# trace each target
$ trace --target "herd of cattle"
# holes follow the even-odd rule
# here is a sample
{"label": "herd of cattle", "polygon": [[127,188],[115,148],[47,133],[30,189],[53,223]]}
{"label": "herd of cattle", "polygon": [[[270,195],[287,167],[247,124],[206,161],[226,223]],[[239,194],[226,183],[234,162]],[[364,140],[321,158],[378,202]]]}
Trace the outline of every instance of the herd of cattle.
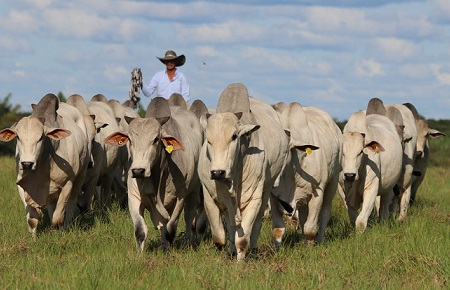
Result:
{"label": "herd of cattle", "polygon": [[241,261],[248,252],[256,249],[264,214],[270,209],[275,244],[279,246],[285,233],[285,217],[297,220],[306,241],[321,242],[331,215],[332,200],[337,191],[345,202],[351,222],[359,232],[364,232],[374,207],[381,222],[393,215],[402,221],[407,215],[408,207],[424,177],[429,159],[428,139],[446,135],[430,128],[411,104],[385,104],[378,98],[371,99],[366,110],[352,113],[342,132],[328,113],[315,107],[304,107],[298,103],[270,105],[249,95],[246,86],[237,82],[226,87],[219,98],[216,109],[208,109],[200,99],[189,105],[176,93],[168,100],[158,97],[152,99],[142,119],[128,102],[122,104],[98,94],[87,103],[80,95],[71,95],[64,104],[53,94],[47,94],[34,106],[30,116],[24,117],[10,127],[0,131],[0,140],[6,143],[16,138],[16,183],[20,197],[25,207],[28,229],[34,237],[45,207],[53,226],[68,226],[75,216],[96,206],[108,208],[115,197],[122,206],[128,206],[133,223],[136,243],[139,250],[143,251],[148,231],[143,212],[149,211],[154,228],[160,231],[162,248],[167,249],[173,243],[180,215],[184,213],[187,240],[193,244],[209,225],[214,245],[222,247],[229,243],[230,251]]}

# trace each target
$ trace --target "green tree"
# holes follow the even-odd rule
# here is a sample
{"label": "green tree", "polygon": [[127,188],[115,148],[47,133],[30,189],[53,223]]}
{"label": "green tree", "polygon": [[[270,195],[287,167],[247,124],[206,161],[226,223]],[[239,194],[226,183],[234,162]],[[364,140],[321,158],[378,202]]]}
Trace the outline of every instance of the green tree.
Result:
{"label": "green tree", "polygon": [[7,114],[10,113],[16,114],[19,111],[21,107],[20,105],[14,105],[10,104],[10,100],[12,96],[12,93],[8,93],[8,94],[0,103],[0,117],[2,117]]}
{"label": "green tree", "polygon": [[58,92],[57,96],[61,102],[66,102],[67,100],[62,92],[60,92],[62,91]]}
{"label": "green tree", "polygon": [[[26,113],[20,112],[21,106],[16,104],[16,105],[11,104],[10,101],[12,97],[12,93],[8,93],[8,95],[3,98],[0,102],[0,130],[6,128],[10,127],[22,117],[25,116],[30,115],[30,113]],[[0,141],[0,155],[13,155],[15,151],[15,147],[16,141],[5,143]]]}

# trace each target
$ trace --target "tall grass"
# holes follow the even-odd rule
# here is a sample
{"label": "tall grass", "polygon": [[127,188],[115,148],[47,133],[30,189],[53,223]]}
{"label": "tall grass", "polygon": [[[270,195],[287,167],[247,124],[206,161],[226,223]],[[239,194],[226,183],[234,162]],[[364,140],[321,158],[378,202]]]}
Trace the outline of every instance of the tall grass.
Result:
{"label": "tall grass", "polygon": [[127,211],[122,210],[116,205],[106,213],[94,211],[77,219],[69,230],[63,230],[40,226],[38,236],[34,241],[27,231],[24,209],[19,198],[15,184],[14,159],[5,157],[0,160],[0,288],[9,289],[265,289],[334,289],[339,288],[362,289],[448,289],[450,285],[450,182],[448,169],[443,167],[431,167],[405,222],[392,221],[382,225],[374,224],[363,234],[355,234],[349,223],[345,208],[338,195],[334,199],[332,218],[323,244],[315,246],[308,245],[299,241],[299,234],[294,231],[293,225],[289,224],[283,247],[277,251],[272,246],[270,217],[265,218],[260,238],[258,254],[241,263],[230,258],[226,250],[220,251],[213,247],[211,239],[206,235],[197,249],[186,248],[182,242],[183,223],[179,227],[179,236],[172,250],[165,254],[159,249],[158,234],[152,227],[147,215],[150,235],[144,253],[139,255],[136,250],[131,219]]}

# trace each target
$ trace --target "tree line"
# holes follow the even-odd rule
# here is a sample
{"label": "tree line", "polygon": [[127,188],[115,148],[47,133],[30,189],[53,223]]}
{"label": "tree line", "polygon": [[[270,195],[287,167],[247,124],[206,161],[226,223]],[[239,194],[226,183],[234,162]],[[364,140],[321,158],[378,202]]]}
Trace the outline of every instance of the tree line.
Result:
{"label": "tree line", "polygon": [[[31,108],[29,108],[30,111],[21,111],[21,105],[11,103],[12,93],[8,93],[4,98],[0,100],[0,130],[11,126],[21,118],[25,116],[29,116],[31,114]],[[448,137],[450,134],[450,119],[441,119],[437,120],[433,119],[427,119],[429,127],[444,132]],[[16,141],[8,142],[9,143],[0,142],[0,156],[9,155],[14,156]],[[450,142],[442,140],[440,146],[431,146],[432,155],[437,154],[441,155],[443,157],[449,157],[444,153],[448,153],[450,150],[448,145]],[[345,125],[347,121],[339,121],[335,120],[335,121],[341,130]],[[57,95],[62,102],[66,102],[66,98],[61,91]],[[139,115],[144,116],[146,111],[142,108],[139,108]],[[445,158],[448,162],[450,166],[450,158]],[[422,115],[421,117],[425,119]]]}

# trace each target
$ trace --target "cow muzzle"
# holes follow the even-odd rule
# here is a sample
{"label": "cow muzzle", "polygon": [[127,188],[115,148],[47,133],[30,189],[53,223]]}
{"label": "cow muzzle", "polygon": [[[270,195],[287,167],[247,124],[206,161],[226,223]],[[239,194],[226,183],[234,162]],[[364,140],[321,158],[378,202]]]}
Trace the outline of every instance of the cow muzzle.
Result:
{"label": "cow muzzle", "polygon": [[22,169],[25,170],[32,170],[33,168],[34,162],[26,161],[22,162],[21,163]]}
{"label": "cow muzzle", "polygon": [[143,168],[136,168],[131,170],[132,176],[132,178],[143,178],[145,174],[145,169]]}
{"label": "cow muzzle", "polygon": [[416,154],[416,158],[423,158],[423,151],[417,151]]}
{"label": "cow muzzle", "polygon": [[345,181],[353,182],[354,181],[356,177],[356,173],[345,173],[344,175]]}
{"label": "cow muzzle", "polygon": [[226,172],[224,171],[226,170],[211,170],[211,174],[210,178],[213,180],[221,180],[225,179]]}

